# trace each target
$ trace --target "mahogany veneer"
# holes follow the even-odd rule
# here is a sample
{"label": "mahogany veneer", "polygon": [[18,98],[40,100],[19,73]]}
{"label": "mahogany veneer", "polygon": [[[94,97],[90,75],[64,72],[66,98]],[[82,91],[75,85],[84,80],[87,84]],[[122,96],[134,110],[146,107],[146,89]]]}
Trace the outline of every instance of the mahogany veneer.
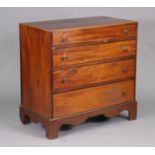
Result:
{"label": "mahogany veneer", "polygon": [[21,61],[21,95],[20,116],[22,124],[26,124],[31,121],[36,122],[41,122],[45,128],[47,138],[52,139],[57,138],[60,127],[64,124],[78,125],[90,117],[100,115],[104,115],[108,117],[113,117],[119,114],[123,110],[127,110],[129,113],[129,120],[136,120],[137,105],[135,97],[136,61],[137,37],[137,22],[133,21],[102,16],[104,17],[93,17],[73,19],[68,19],[47,21],[26,23],[20,23],[20,39]]}

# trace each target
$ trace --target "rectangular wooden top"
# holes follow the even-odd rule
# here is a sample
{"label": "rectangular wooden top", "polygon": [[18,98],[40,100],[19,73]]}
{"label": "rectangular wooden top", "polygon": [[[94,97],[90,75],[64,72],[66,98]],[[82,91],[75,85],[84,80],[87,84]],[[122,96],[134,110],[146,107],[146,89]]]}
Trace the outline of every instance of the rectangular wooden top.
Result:
{"label": "rectangular wooden top", "polygon": [[123,24],[136,23],[136,21],[129,20],[116,18],[103,16],[98,16],[96,17],[87,17],[83,18],[65,19],[54,20],[44,21],[35,22],[23,23],[20,24],[28,25],[32,27],[34,27],[48,31],[55,31],[67,29],[73,29],[82,28],[95,27],[106,26],[119,25]]}

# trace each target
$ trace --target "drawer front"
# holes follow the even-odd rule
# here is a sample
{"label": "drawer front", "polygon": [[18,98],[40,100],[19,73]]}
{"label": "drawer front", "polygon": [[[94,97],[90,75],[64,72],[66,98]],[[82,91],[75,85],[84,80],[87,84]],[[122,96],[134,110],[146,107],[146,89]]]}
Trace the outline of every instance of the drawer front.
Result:
{"label": "drawer front", "polygon": [[131,101],[135,100],[134,99],[134,81],[132,80],[128,81],[119,82],[111,84],[110,84],[94,87],[83,89],[72,91],[67,92],[54,95],[53,101],[54,117],[59,117],[67,115],[69,115],[82,112],[99,108],[109,106],[123,103]]}
{"label": "drawer front", "polygon": [[67,30],[57,31],[53,32],[53,46],[63,45],[68,44],[74,44],[78,43],[96,41],[109,42],[119,40],[124,40],[130,38],[136,37],[136,33],[137,25],[135,24],[128,24],[124,25],[121,25],[104,27],[100,27],[96,28],[97,27],[92,28],[88,28],[78,29]]}
{"label": "drawer front", "polygon": [[90,65],[91,66],[84,66],[80,67],[72,68],[61,70],[54,71],[53,74],[54,86],[53,84],[54,90],[54,92],[72,89],[75,88],[79,88],[85,86],[86,86],[97,83],[106,82],[110,82],[114,80],[117,80],[126,78],[134,76],[135,70],[135,60],[133,59],[127,59],[129,60],[125,60],[107,63]]}
{"label": "drawer front", "polygon": [[86,63],[92,61],[97,61],[123,57],[134,55],[135,55],[136,47],[136,42],[135,40],[131,40],[129,41],[116,42],[112,43],[104,44],[92,45],[76,47],[60,49],[56,49],[53,53],[53,63],[54,67],[56,67],[76,64],[81,63]]}

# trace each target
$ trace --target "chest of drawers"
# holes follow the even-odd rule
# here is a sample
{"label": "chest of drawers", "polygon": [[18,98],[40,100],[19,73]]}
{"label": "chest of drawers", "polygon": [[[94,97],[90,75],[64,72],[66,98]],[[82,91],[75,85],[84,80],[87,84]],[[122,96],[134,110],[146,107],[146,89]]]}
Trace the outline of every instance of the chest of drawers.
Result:
{"label": "chest of drawers", "polygon": [[27,125],[30,121],[35,122],[42,123],[45,128],[47,138],[52,139],[57,138],[60,127],[65,124],[77,125],[94,116],[103,115],[109,117],[117,116],[122,110],[127,110],[129,114],[129,120],[133,120],[136,119],[137,104],[135,97],[136,61],[137,35],[137,22],[133,21],[108,17],[89,17],[87,18],[69,19],[46,21],[41,22],[21,23],[20,26],[20,40],[21,62],[21,94],[20,117],[22,123]]}

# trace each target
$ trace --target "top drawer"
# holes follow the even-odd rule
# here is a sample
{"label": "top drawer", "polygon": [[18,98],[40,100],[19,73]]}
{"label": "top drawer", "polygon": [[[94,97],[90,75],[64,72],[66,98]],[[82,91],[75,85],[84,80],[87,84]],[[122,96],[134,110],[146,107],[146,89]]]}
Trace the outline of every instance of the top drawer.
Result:
{"label": "top drawer", "polygon": [[110,42],[120,40],[132,39],[136,37],[136,33],[137,25],[136,23],[134,24],[130,24],[113,26],[103,27],[84,28],[82,29],[62,30],[53,32],[53,46],[63,45],[70,44],[74,44],[88,42]]}

